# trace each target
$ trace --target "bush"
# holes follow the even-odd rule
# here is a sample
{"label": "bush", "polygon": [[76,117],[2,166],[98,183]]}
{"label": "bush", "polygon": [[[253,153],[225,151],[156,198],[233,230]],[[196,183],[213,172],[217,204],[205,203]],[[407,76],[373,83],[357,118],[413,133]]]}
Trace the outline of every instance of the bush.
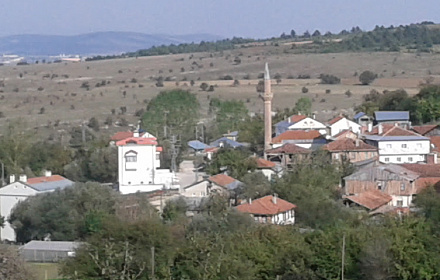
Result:
{"label": "bush", "polygon": [[202,91],[206,91],[208,89],[209,85],[207,83],[203,82],[200,86],[200,87]]}
{"label": "bush", "polygon": [[323,74],[322,73],[319,77],[321,80],[321,84],[339,84],[341,79],[333,75]]}
{"label": "bush", "polygon": [[331,90],[330,89],[326,89],[325,92],[326,94],[330,94],[331,92]]}
{"label": "bush", "polygon": [[374,81],[377,77],[377,74],[376,74],[371,71],[368,70],[363,72],[359,75],[359,80],[362,84],[363,85],[368,85]]}
{"label": "bush", "polygon": [[352,92],[349,90],[348,89],[345,93],[345,94],[347,97],[351,97],[352,96]]}
{"label": "bush", "polygon": [[235,87],[240,85],[240,82],[238,80],[234,80],[233,85]]}
{"label": "bush", "polygon": [[207,91],[209,92],[213,92],[214,90],[214,86],[212,85],[210,85]]}
{"label": "bush", "polygon": [[301,79],[310,79],[310,75],[308,74],[301,74],[296,78]]}
{"label": "bush", "polygon": [[95,131],[99,131],[100,127],[99,122],[95,117],[93,117],[89,120],[88,124],[88,128],[89,127]]}
{"label": "bush", "polygon": [[223,80],[234,80],[234,78],[230,75],[224,75],[226,76],[222,76],[218,79]]}
{"label": "bush", "polygon": [[308,93],[308,91],[309,91],[307,87],[303,87],[302,89],[302,93]]}

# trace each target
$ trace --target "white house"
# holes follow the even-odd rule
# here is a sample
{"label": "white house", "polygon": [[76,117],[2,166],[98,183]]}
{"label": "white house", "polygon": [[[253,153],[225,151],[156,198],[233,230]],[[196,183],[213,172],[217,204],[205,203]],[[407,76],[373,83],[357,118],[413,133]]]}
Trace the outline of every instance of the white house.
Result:
{"label": "white house", "polygon": [[163,149],[157,146],[156,138],[132,137],[117,142],[118,150],[118,174],[119,190],[122,194],[126,194],[140,192],[147,192],[159,190],[166,188],[172,188],[176,180],[174,174],[168,170],[160,170],[160,153]]}
{"label": "white house", "polygon": [[272,195],[269,195],[258,199],[251,200],[247,203],[242,204],[237,206],[236,209],[241,212],[250,214],[254,219],[257,223],[272,224],[295,224],[295,211],[296,205]]}
{"label": "white house", "polygon": [[292,130],[317,130],[320,134],[324,135],[327,133],[326,126],[322,123],[312,118],[308,117],[304,115],[293,115],[283,121],[279,122],[275,125],[275,135],[277,136],[287,131]]}
{"label": "white house", "polygon": [[0,189],[0,215],[6,219],[4,227],[0,229],[0,239],[3,240],[15,241],[16,237],[15,232],[8,220],[13,208],[20,202],[31,196],[34,196],[40,193],[51,192],[57,189],[62,189],[73,185],[73,182],[59,175],[53,175],[49,172],[46,172],[45,176],[41,177],[31,178],[28,179],[25,175],[21,175],[17,181],[15,175],[10,175],[10,184]]}
{"label": "white house", "polygon": [[330,136],[334,136],[345,130],[350,130],[354,133],[359,133],[362,126],[342,116],[338,116],[328,122],[328,126],[330,134]]}
{"label": "white house", "polygon": [[243,184],[236,179],[229,176],[225,174],[218,174],[213,176],[212,176],[198,182],[196,182],[186,187],[181,190],[181,194],[186,197],[204,197],[208,196],[213,193],[229,195],[235,190]]}
{"label": "white house", "polygon": [[395,163],[399,164],[406,163],[410,163],[427,162],[427,157],[430,153],[430,138],[422,136],[414,132],[407,130],[395,125],[387,124],[379,124],[369,132],[363,136],[367,143],[378,148],[379,157],[379,161],[385,163]]}

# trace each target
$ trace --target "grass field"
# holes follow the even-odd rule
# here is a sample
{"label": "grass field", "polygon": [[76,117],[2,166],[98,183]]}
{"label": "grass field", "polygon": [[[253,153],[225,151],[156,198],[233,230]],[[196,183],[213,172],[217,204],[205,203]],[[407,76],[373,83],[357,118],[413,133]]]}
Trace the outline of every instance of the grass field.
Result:
{"label": "grass field", "polygon": [[61,279],[58,273],[58,264],[56,263],[27,263],[31,272],[35,275],[36,279],[37,280],[50,280]]}
{"label": "grass field", "polygon": [[[211,54],[203,53],[120,59],[90,62],[72,63],[41,64],[24,66],[0,66],[0,74],[2,81],[0,85],[0,111],[4,116],[0,121],[0,131],[10,119],[24,118],[30,127],[35,129],[36,134],[67,139],[67,130],[95,116],[102,123],[110,116],[115,122],[123,118],[135,125],[137,118],[134,113],[145,106],[159,91],[178,87],[195,93],[206,113],[210,97],[243,100],[251,112],[260,113],[263,105],[256,92],[255,87],[258,82],[258,75],[263,72],[265,61],[269,62],[272,78],[277,72],[282,76],[281,82],[273,86],[274,97],[273,110],[292,107],[299,98],[306,96],[313,100],[312,108],[319,120],[326,120],[340,113],[353,114],[353,107],[361,103],[363,95],[374,88],[379,91],[403,88],[411,94],[416,94],[419,90],[419,84],[429,76],[440,82],[440,54],[390,53],[348,53],[326,54],[289,54],[289,46],[257,46]],[[360,86],[355,73],[359,74],[365,70],[371,70],[379,75],[372,85]],[[322,73],[335,75],[343,79],[340,85],[321,85],[316,77]],[[199,90],[202,81],[215,86],[215,91],[210,93]],[[231,80],[219,80],[219,77],[230,75],[241,82],[239,86],[234,87]],[[160,76],[167,78],[162,88],[155,87],[155,79]],[[102,128],[102,134],[109,134],[122,128],[113,126]],[[313,79],[286,79],[306,74]],[[126,115],[119,115],[121,107],[127,107]],[[237,65],[233,62],[236,56],[241,57],[241,63]],[[302,87],[307,87],[310,91],[306,94],[301,92]],[[349,98],[344,94],[348,89],[353,95]],[[194,86],[190,86],[190,79],[195,81]]]}

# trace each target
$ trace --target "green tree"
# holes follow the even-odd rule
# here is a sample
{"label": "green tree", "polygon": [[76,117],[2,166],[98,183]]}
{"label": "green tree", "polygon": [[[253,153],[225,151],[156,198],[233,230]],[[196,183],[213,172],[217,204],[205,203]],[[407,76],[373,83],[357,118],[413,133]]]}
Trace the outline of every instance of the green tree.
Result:
{"label": "green tree", "polygon": [[197,99],[194,95],[187,91],[176,89],[177,90],[163,91],[150,101],[142,118],[142,127],[159,138],[161,138],[159,132],[165,131],[164,130],[165,125],[173,134],[181,136],[181,141],[186,143],[190,139],[193,137],[194,128],[199,118],[199,103]]}
{"label": "green tree", "polygon": [[215,154],[213,158],[209,164],[207,169],[210,174],[214,175],[220,173],[225,167],[230,176],[236,179],[240,179],[249,171],[253,171],[256,167],[256,163],[254,159],[250,157],[250,153],[246,151],[241,149],[223,148]]}
{"label": "green tree", "polygon": [[0,139],[0,157],[5,166],[6,171],[8,174],[21,173],[27,165],[29,160],[29,154],[32,143],[30,139],[32,139],[30,132],[26,130],[26,124],[21,120],[13,121],[8,124],[5,131]]}
{"label": "green tree", "polygon": [[295,104],[294,110],[301,113],[302,114],[306,115],[310,115],[311,113],[311,111],[312,103],[310,99],[306,97],[301,97]]}
{"label": "green tree", "polygon": [[215,112],[216,116],[215,122],[217,126],[220,133],[224,133],[235,130],[239,129],[242,122],[248,119],[248,111],[245,105],[242,101],[230,100],[222,101],[218,99],[211,99],[210,106],[210,110]]}
{"label": "green tree", "polygon": [[89,178],[95,181],[100,182],[116,182],[117,178],[118,167],[117,148],[109,146],[108,147],[100,148],[94,150],[91,154],[88,161]]}
{"label": "green tree", "polygon": [[359,76],[359,81],[364,85],[368,85],[374,81],[377,77],[377,75],[371,71],[367,70],[365,71],[363,71]]}

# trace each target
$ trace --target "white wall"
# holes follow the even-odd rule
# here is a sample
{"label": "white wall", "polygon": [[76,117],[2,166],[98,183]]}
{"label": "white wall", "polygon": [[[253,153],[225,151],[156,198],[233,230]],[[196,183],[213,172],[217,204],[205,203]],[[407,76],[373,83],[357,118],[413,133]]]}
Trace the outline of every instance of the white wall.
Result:
{"label": "white wall", "polygon": [[426,162],[426,155],[430,153],[430,140],[419,140],[417,141],[381,141],[378,143],[379,153],[379,161],[386,163],[407,163]]}
{"label": "white wall", "polygon": [[[410,206],[412,202],[412,198],[413,198],[411,195],[407,196],[402,196],[392,195],[392,205],[396,207],[398,206],[401,207],[408,207]],[[398,201],[402,201],[402,205],[399,206],[398,203]]]}
{"label": "white wall", "polygon": [[[118,179],[120,187],[120,190],[124,188],[124,186],[136,186],[142,185],[155,184],[155,172],[157,167],[156,152],[156,146],[152,145],[141,145],[130,144],[122,146],[118,146]],[[126,159],[125,155],[131,151],[137,152],[137,158],[136,162],[126,162]]]}
{"label": "white wall", "polygon": [[186,188],[183,189],[181,194],[184,196],[189,197],[205,197],[209,195],[208,185],[209,187],[210,182],[206,181],[202,181],[190,187]]}
{"label": "white wall", "polygon": [[351,129],[352,132],[356,133],[360,132],[360,130],[361,126],[358,124],[345,118],[344,118],[331,125],[330,128],[330,132],[331,136],[333,136],[341,132],[342,131],[349,129]]}
{"label": "white wall", "polygon": [[294,124],[289,127],[289,130],[308,130],[306,129],[318,130],[322,134],[326,134],[326,126],[320,122],[317,121],[311,118],[308,118],[308,117]]}
{"label": "white wall", "polygon": [[[29,196],[33,196],[37,194],[37,191],[25,185],[20,182],[15,182],[0,189],[0,215],[6,218],[4,220],[8,220],[13,208],[21,201],[26,200]],[[16,237],[15,232],[11,225],[6,221],[5,222],[4,228],[0,228],[0,240],[6,240],[15,241]]]}

